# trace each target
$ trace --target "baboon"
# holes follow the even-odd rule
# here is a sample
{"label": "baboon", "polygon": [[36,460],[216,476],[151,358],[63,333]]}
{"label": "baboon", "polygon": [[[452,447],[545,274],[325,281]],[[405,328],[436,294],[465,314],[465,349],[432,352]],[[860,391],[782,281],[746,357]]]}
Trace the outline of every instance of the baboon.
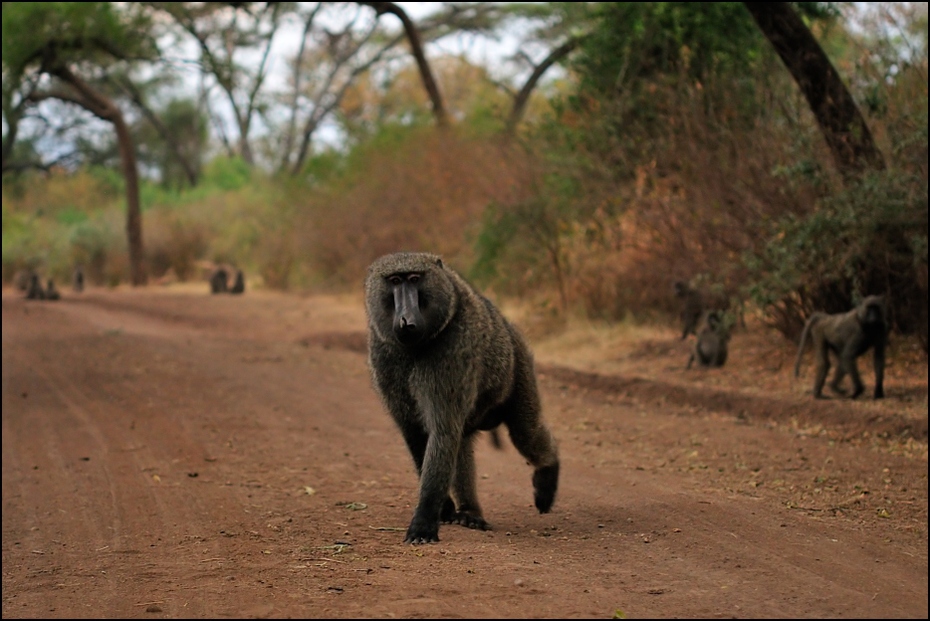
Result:
{"label": "baboon", "polygon": [[697,334],[696,330],[701,319],[702,314],[705,310],[703,297],[700,292],[681,281],[676,281],[674,285],[676,297],[680,298],[681,304],[680,319],[682,326],[682,335],[680,340],[684,340],[689,334]]}
{"label": "baboon", "polygon": [[822,391],[830,366],[830,351],[837,356],[838,366],[829,385],[832,391],[843,396],[845,392],[839,385],[848,373],[853,383],[852,399],[859,397],[865,389],[857,367],[857,359],[871,348],[873,352],[873,367],[875,376],[874,399],[884,398],[883,382],[886,348],[889,330],[885,297],[872,295],[865,298],[853,309],[844,313],[830,314],[815,312],[807,321],[801,335],[795,367],[795,376],[798,377],[802,355],[809,335],[813,344],[816,364],[816,371],[813,393],[816,398],[822,398]]}
{"label": "baboon", "polygon": [[15,286],[19,291],[28,292],[34,272],[33,270],[26,268],[28,269],[22,269],[17,271],[14,276],[14,282]]}
{"label": "baboon", "polygon": [[78,293],[82,292],[84,288],[84,272],[82,266],[79,265],[75,267],[72,278],[72,286],[74,291]]}
{"label": "baboon", "polygon": [[697,338],[695,342],[686,368],[690,369],[695,359],[702,367],[722,367],[726,361],[728,352],[728,343],[730,336],[729,330],[724,321],[720,311],[706,311],[702,314],[696,334]]}
{"label": "baboon", "polygon": [[228,293],[235,294],[240,294],[244,292],[245,285],[244,284],[244,275],[242,270],[237,269],[234,282]]}
{"label": "baboon", "polygon": [[[675,282],[675,296],[681,300],[681,340],[685,340],[689,334],[698,335],[698,328],[705,311],[713,311],[724,312],[730,310],[730,300],[722,293],[710,293],[692,288],[686,283],[679,280]],[[746,327],[741,306],[736,311],[736,320],[742,327]]]}
{"label": "baboon", "polygon": [[401,252],[382,256],[369,266],[365,282],[365,296],[368,321],[369,366],[375,388],[400,431],[413,458],[419,478],[419,499],[403,542],[414,544],[437,542],[440,521],[485,530],[492,528],[485,520],[477,497],[473,444],[476,432],[506,426],[513,444],[534,468],[532,479],[535,505],[540,513],[550,512],[555,499],[560,465],[556,442],[543,420],[532,354],[521,334],[495,306],[434,254]]}
{"label": "baboon", "polygon": [[26,299],[41,300],[45,300],[45,292],[42,287],[38,274],[34,272],[29,275],[29,284],[26,293]]}
{"label": "baboon", "polygon": [[55,287],[54,283],[52,279],[48,279],[47,283],[47,287],[45,293],[45,299],[50,300],[60,300],[60,293]]}
{"label": "baboon", "polygon": [[225,268],[220,267],[215,270],[210,277],[211,294],[225,293],[227,292],[228,282],[228,274]]}

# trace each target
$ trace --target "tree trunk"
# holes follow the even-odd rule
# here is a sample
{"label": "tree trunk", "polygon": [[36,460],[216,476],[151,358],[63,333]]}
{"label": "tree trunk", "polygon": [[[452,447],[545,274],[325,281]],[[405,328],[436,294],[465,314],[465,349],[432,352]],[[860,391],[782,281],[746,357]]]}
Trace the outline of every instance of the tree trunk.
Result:
{"label": "tree trunk", "polygon": [[379,16],[385,13],[393,14],[401,20],[414,56],[418,66],[422,81],[432,104],[434,117],[441,128],[449,125],[448,116],[445,109],[442,97],[432,73],[424,52],[421,38],[415,25],[403,9],[393,2],[360,2],[360,4],[374,8]]}
{"label": "tree trunk", "polygon": [[531,75],[515,98],[506,126],[506,134],[512,136],[524,112],[530,96],[542,76],[553,64],[573,51],[579,43],[579,39],[573,38],[551,52],[539,65],[535,67]]}
{"label": "tree trunk", "polygon": [[138,174],[138,168],[134,146],[129,129],[118,106],[109,98],[93,89],[64,65],[60,65],[50,72],[73,87],[80,95],[79,99],[69,98],[68,100],[77,102],[99,117],[112,123],[116,131],[126,189],[127,211],[126,227],[130,268],[130,281],[133,286],[146,285],[147,277],[144,261]]}
{"label": "tree trunk", "polygon": [[867,170],[884,169],[884,159],[874,142],[871,133],[852,96],[823,50],[801,18],[787,2],[743,2],[745,6],[788,69],[808,101],[841,174],[848,180]]}

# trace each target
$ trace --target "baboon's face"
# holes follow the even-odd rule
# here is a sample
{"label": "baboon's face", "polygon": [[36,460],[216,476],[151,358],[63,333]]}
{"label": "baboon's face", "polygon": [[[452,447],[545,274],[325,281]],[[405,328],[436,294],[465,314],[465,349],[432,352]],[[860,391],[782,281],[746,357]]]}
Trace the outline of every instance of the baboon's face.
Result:
{"label": "baboon's face", "polygon": [[416,347],[433,338],[446,327],[455,311],[456,295],[452,277],[444,268],[438,256],[425,253],[398,253],[384,256],[371,264],[366,281],[366,305],[368,309],[371,327],[381,341],[391,341],[406,347]]}
{"label": "baboon's face", "polygon": [[423,280],[423,273],[412,272],[390,274],[386,279],[387,290],[391,294],[385,296],[386,310],[390,310],[393,316],[392,327],[393,332],[398,341],[404,345],[414,345],[422,341],[426,335],[426,323],[420,307],[425,306],[427,296],[421,295],[420,286]]}
{"label": "baboon's face", "polygon": [[886,313],[885,309],[884,298],[880,296],[870,296],[863,301],[860,308],[859,318],[864,328],[879,328],[885,324],[885,317]]}

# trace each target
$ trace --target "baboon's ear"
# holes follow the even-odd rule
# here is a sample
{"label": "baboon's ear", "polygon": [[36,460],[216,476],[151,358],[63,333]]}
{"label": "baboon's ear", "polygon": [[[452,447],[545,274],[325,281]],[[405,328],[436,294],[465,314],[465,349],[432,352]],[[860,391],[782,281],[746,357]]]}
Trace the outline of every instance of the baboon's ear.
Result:
{"label": "baboon's ear", "polygon": [[441,259],[437,258],[436,260],[436,264],[439,268],[443,268],[443,264]]}

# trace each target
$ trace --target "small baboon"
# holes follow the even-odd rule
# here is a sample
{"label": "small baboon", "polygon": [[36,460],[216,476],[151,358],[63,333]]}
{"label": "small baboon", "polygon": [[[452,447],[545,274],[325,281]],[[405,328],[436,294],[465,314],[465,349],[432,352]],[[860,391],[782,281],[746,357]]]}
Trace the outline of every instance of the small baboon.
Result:
{"label": "small baboon", "polygon": [[228,289],[228,274],[225,268],[219,267],[214,271],[210,277],[211,294],[226,293]]}
{"label": "small baboon", "polygon": [[52,279],[48,279],[47,283],[47,287],[45,293],[45,299],[50,300],[60,300],[60,293],[56,288]]}
{"label": "small baboon", "polygon": [[234,283],[230,289],[228,293],[235,294],[239,294],[243,293],[245,288],[243,271],[237,268],[235,276]]}
{"label": "small baboon", "polygon": [[695,359],[701,367],[722,367],[726,361],[728,352],[728,342],[730,338],[730,332],[720,311],[705,311],[702,315],[696,333],[697,338],[695,342],[686,368],[690,369]]}
{"label": "small baboon", "polygon": [[72,286],[74,291],[78,293],[82,292],[84,288],[84,279],[85,281],[83,267],[79,265],[75,267],[72,278]]}
{"label": "small baboon", "polygon": [[477,497],[473,444],[476,432],[506,426],[513,444],[534,468],[532,479],[536,507],[542,514],[551,510],[556,495],[560,465],[556,442],[543,420],[532,355],[523,337],[498,309],[436,255],[428,253],[398,253],[382,256],[370,265],[364,285],[368,323],[369,363],[373,384],[400,431],[413,458],[419,478],[419,500],[405,536],[405,543],[420,544],[438,541],[439,522],[454,523],[481,530],[492,528],[485,520]]}
{"label": "small baboon", "polygon": [[34,271],[29,277],[29,284],[26,293],[26,299],[39,300],[45,300],[45,292],[41,285],[39,277]]}
{"label": "small baboon", "polygon": [[809,335],[813,344],[816,364],[816,371],[813,394],[817,398],[822,398],[822,390],[830,368],[830,352],[837,356],[838,364],[830,385],[832,391],[841,395],[846,394],[840,385],[846,374],[850,375],[853,385],[852,399],[858,398],[865,389],[857,367],[857,358],[872,348],[875,379],[874,399],[884,398],[883,384],[885,353],[889,330],[885,297],[872,295],[865,298],[853,309],[844,313],[830,314],[815,312],[806,322],[800,340],[794,375],[798,377],[802,355]]}

